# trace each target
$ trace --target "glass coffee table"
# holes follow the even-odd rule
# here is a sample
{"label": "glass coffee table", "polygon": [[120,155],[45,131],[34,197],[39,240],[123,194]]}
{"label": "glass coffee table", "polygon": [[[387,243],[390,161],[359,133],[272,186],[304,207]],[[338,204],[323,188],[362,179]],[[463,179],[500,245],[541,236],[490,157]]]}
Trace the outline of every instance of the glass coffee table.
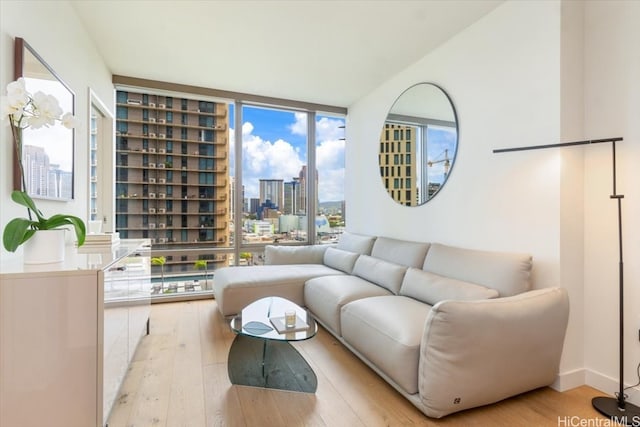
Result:
{"label": "glass coffee table", "polygon": [[[256,301],[244,308],[241,313],[232,319],[230,323],[231,329],[237,334],[229,350],[228,369],[229,378],[232,384],[313,393],[317,390],[317,379],[311,367],[289,342],[309,339],[316,335],[318,327],[315,321],[305,309],[286,299],[278,297],[268,297]],[[286,327],[284,318],[286,312],[295,313],[296,321],[294,326]]]}

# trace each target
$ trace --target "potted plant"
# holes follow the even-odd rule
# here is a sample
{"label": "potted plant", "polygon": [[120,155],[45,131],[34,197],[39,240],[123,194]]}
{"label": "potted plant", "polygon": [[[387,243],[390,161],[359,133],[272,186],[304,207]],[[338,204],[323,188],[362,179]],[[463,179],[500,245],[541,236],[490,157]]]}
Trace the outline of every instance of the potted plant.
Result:
{"label": "potted plant", "polygon": [[[18,247],[36,236],[37,231],[56,230],[72,226],[75,232],[78,246],[84,244],[86,233],[86,227],[83,221],[76,216],[65,214],[56,214],[48,218],[37,208],[35,203],[26,191],[24,168],[22,160],[22,130],[30,127],[34,129],[51,126],[60,121],[66,128],[72,128],[76,126],[77,120],[71,113],[63,113],[58,101],[54,96],[38,92],[32,95],[26,90],[24,78],[21,78],[7,85],[7,96],[3,101],[2,119],[8,118],[16,150],[22,183],[23,191],[14,190],[10,196],[14,202],[27,208],[27,217],[13,218],[6,226],[3,233],[3,245],[7,251],[15,252]],[[47,259],[41,262],[52,262]],[[62,239],[64,245],[64,234]]]}

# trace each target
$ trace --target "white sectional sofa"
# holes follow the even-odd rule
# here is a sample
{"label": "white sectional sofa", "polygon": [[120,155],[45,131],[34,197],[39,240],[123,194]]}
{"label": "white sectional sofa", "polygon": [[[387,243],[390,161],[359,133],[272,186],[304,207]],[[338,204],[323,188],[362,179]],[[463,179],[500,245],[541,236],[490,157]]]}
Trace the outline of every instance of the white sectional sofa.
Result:
{"label": "white sectional sofa", "polygon": [[267,296],[281,296],[308,308],[317,321],[427,416],[439,418],[451,413],[496,402],[511,396],[553,383],[557,375],[568,318],[569,306],[566,290],[559,288],[531,289],[530,276],[532,261],[529,255],[463,249],[436,243],[423,243],[345,233],[336,246],[266,246],[264,266],[228,267],[217,270],[214,279],[215,296],[221,313],[226,316],[234,315],[251,302]]}

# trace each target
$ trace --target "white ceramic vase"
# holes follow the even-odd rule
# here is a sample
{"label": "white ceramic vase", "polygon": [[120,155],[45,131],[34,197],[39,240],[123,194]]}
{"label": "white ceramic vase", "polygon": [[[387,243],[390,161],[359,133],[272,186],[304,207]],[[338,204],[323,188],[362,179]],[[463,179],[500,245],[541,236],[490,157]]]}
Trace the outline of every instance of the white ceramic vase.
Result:
{"label": "white ceramic vase", "polygon": [[23,260],[24,264],[43,264],[64,262],[65,253],[65,229],[54,229],[52,230],[39,230],[28,240],[23,245]]}

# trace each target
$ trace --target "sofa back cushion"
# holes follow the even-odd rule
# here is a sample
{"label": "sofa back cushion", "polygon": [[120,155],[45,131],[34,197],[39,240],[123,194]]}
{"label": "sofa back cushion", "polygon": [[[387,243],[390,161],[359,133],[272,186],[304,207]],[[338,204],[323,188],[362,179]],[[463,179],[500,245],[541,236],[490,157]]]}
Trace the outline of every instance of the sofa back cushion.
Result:
{"label": "sofa back cushion", "polygon": [[336,247],[340,249],[361,254],[370,255],[374,243],[377,237],[371,236],[357,234],[348,232],[345,232],[341,234],[340,238]]}
{"label": "sofa back cushion", "polygon": [[406,273],[399,293],[426,303],[432,306],[443,300],[474,300],[495,298],[499,296],[498,291],[479,285],[463,281],[442,276],[415,268],[409,268]]}
{"label": "sofa back cushion", "polygon": [[473,283],[497,290],[501,297],[515,295],[530,290],[531,286],[530,277],[532,262],[531,256],[527,254],[494,252],[466,249],[433,243],[428,252],[423,266],[423,270],[447,277]]}
{"label": "sofa back cushion", "polygon": [[378,237],[373,245],[371,256],[398,264],[412,267],[421,268],[424,263],[425,257],[429,248],[429,243],[425,243],[401,240],[385,237]]}
{"label": "sofa back cushion", "polygon": [[356,262],[353,270],[353,274],[361,278],[378,285],[387,289],[395,294],[399,292],[407,267],[401,265],[386,261],[366,255],[360,255]]}
{"label": "sofa back cushion", "polygon": [[327,266],[343,272],[351,275],[356,261],[360,255],[360,254],[339,249],[332,247],[328,247],[324,254],[324,264]]}
{"label": "sofa back cushion", "polygon": [[328,246],[324,245],[294,246],[285,246],[267,245],[265,248],[265,264],[270,265],[295,264],[323,264],[324,254]]}

